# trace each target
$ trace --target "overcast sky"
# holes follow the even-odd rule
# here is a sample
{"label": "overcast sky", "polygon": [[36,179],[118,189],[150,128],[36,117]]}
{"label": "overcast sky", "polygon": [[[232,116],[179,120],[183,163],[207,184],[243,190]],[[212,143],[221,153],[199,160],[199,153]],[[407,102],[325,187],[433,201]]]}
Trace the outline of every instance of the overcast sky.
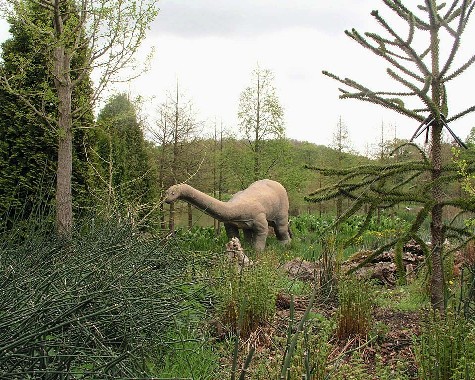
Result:
{"label": "overcast sky", "polygon": [[[416,122],[374,105],[353,100],[339,100],[338,83],[322,74],[324,69],[343,77],[350,77],[377,90],[386,89],[394,83],[384,72],[389,65],[344,35],[344,30],[354,28],[361,32],[372,31],[381,33],[381,29],[369,12],[378,8],[384,16],[392,14],[381,0],[335,0],[331,1],[293,0],[159,0],[160,12],[152,27],[144,44],[144,51],[154,48],[155,52],[150,71],[122,89],[133,94],[155,99],[149,103],[149,112],[153,114],[157,104],[164,99],[167,91],[173,91],[177,80],[198,113],[198,118],[207,122],[210,128],[214,121],[222,122],[227,129],[237,132],[237,113],[240,93],[250,84],[252,70],[257,66],[274,71],[277,94],[285,111],[286,134],[290,138],[330,145],[340,116],[347,127],[353,147],[363,153],[381,139],[381,124],[385,125],[385,138],[410,138],[418,126]],[[456,113],[475,103],[473,95],[468,99],[468,81],[473,87],[475,72],[474,68],[461,79],[460,87],[449,88],[449,97],[452,113]],[[452,128],[463,140],[475,124],[475,113],[453,124]],[[463,42],[472,49],[471,54],[475,54],[473,26]]]}
{"label": "overcast sky", "polygon": [[[151,70],[128,88],[134,92],[163,99],[166,90],[172,90],[177,80],[197,109],[201,118],[212,122],[216,119],[232,131],[237,131],[237,112],[240,93],[250,84],[252,70],[258,65],[273,71],[278,96],[284,108],[287,137],[330,145],[340,116],[347,127],[353,147],[363,153],[381,140],[381,125],[385,126],[385,138],[410,138],[418,126],[416,122],[374,105],[352,100],[340,100],[337,82],[323,75],[324,69],[344,77],[350,77],[365,84],[373,84],[376,90],[387,89],[386,83],[394,84],[385,72],[388,65],[345,35],[343,30],[355,28],[361,32],[372,31],[381,32],[381,28],[369,13],[377,8],[386,16],[393,16],[381,0],[334,0],[330,2],[306,0],[160,0],[161,11],[147,39],[146,46],[154,46],[156,50]],[[475,124],[475,114],[453,124],[453,129],[464,139]],[[464,100],[452,112],[457,112],[474,103],[472,96],[471,103]],[[474,55],[473,32],[470,46]],[[474,78],[473,69],[467,76]]]}

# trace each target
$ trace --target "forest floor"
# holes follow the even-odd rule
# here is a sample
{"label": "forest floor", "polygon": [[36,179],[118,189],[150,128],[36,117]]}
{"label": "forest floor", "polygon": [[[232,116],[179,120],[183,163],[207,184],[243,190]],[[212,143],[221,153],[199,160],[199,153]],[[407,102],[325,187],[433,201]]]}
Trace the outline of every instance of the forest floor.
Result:
{"label": "forest floor", "polygon": [[[379,380],[384,378],[399,379],[402,372],[404,379],[417,379],[417,368],[413,345],[414,340],[417,336],[420,328],[421,310],[401,310],[394,306],[403,298],[407,296],[408,290],[387,282],[385,279],[391,279],[393,274],[379,270],[381,265],[377,264],[378,274],[385,273],[384,277],[376,287],[376,292],[384,295],[384,305],[375,304],[371,311],[371,332],[366,337],[355,336],[340,340],[334,332],[328,336],[326,347],[325,363],[331,367],[344,367],[355,368],[355,353],[361,370],[365,374],[364,379]],[[257,362],[261,363],[259,373],[266,373],[261,369],[266,366],[269,373],[277,366],[281,365],[289,333],[289,321],[293,320],[292,334],[296,332],[297,326],[304,314],[310,299],[309,295],[293,296],[292,301],[288,294],[279,293],[276,303],[276,313],[272,322],[259,327],[252,334],[240,342],[240,360],[242,364],[250,347],[255,347],[255,354],[250,368],[251,378],[262,379],[262,375],[253,376]],[[311,312],[313,316],[319,316],[327,321],[335,321],[338,311],[336,296],[322,300],[315,300]],[[292,269],[298,262],[300,280],[311,282],[311,272],[315,273],[315,268],[306,267],[306,263],[294,259],[285,266],[290,278],[296,278]],[[321,345],[322,341],[314,341],[309,344],[309,350],[314,350],[312,360],[317,361],[315,350],[311,345]],[[230,358],[223,358],[223,366],[230,366]],[[297,355],[304,356],[303,349]],[[293,302],[293,311],[291,311],[291,302]],[[297,360],[303,366],[302,360]]]}

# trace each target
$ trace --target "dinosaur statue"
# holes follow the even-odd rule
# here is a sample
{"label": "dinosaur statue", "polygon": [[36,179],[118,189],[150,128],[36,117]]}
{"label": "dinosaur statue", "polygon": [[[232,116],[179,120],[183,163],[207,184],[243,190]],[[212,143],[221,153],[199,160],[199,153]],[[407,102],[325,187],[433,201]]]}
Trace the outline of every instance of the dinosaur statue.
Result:
{"label": "dinosaur statue", "polygon": [[286,190],[280,183],[267,179],[253,182],[248,188],[237,193],[227,202],[220,201],[186,184],[179,184],[171,186],[166,192],[165,203],[172,203],[179,199],[186,201],[214,218],[223,222],[225,227],[228,238],[239,237],[239,229],[243,230],[245,240],[251,243],[256,251],[264,251],[268,232],[268,227],[272,226],[278,240],[285,244],[291,241],[288,223],[289,202]]}

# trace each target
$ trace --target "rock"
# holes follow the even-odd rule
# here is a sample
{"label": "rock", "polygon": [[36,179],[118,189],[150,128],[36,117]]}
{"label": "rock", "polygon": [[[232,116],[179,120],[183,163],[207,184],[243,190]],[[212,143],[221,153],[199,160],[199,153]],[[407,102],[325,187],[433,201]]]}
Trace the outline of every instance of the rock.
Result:
{"label": "rock", "polygon": [[305,281],[311,281],[315,279],[316,274],[318,270],[317,264],[298,258],[296,258],[287,262],[283,265],[283,269],[287,272],[290,278],[297,279]]}

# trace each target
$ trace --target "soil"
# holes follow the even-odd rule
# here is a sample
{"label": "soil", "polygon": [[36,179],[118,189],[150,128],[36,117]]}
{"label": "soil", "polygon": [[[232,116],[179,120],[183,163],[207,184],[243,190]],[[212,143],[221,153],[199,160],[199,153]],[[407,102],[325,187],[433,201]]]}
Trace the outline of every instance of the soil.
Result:
{"label": "soil", "polygon": [[[409,379],[417,379],[417,369],[412,345],[414,338],[419,334],[419,312],[405,312],[377,307],[372,311],[373,325],[382,327],[382,331],[368,343],[368,338],[354,337],[344,341],[338,341],[334,336],[330,342],[332,347],[328,361],[331,362],[337,359],[344,363],[350,360],[353,352],[358,351],[365,364],[369,379],[378,379],[375,374],[376,362],[394,372],[403,365],[406,369],[406,374]],[[277,300],[277,309],[274,334],[285,334],[290,316],[290,298],[279,293]],[[330,302],[318,303],[318,301],[311,310],[315,313],[323,314],[328,319],[334,316],[337,309],[336,303]],[[308,304],[308,297],[294,297],[296,319],[300,320]],[[270,342],[270,337],[265,341]]]}

